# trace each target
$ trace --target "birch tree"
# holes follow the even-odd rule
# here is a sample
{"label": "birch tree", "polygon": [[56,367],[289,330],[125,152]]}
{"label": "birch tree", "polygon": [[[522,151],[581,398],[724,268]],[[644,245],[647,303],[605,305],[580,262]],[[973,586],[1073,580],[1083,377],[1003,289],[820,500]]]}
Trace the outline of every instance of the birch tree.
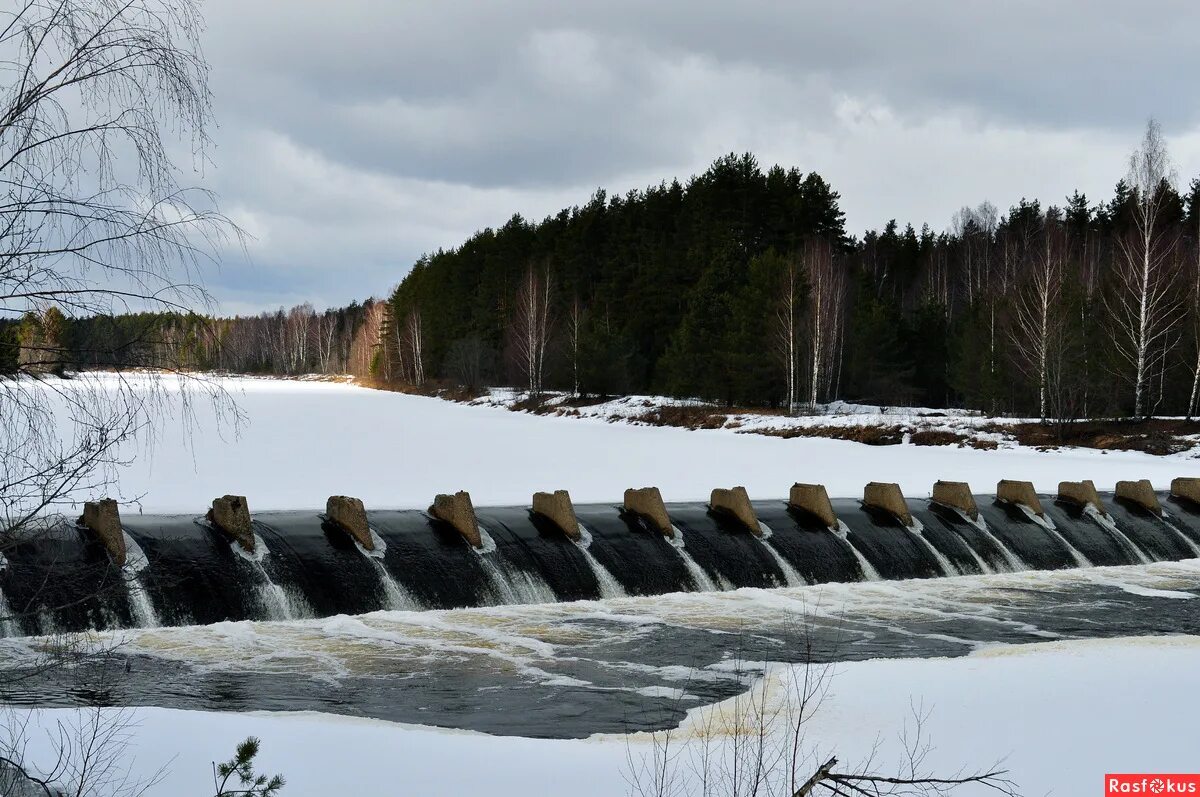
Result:
{"label": "birch tree", "polygon": [[404,347],[402,347],[405,352],[410,371],[411,380],[413,385],[423,385],[425,381],[424,362],[424,331],[420,308],[418,305],[414,305],[407,316],[405,324]]}
{"label": "birch tree", "polygon": [[804,245],[803,266],[808,298],[806,318],[807,326],[806,358],[807,402],[809,407],[815,409],[822,396],[827,394],[839,364],[843,339],[848,286],[845,274],[836,265],[830,243],[819,239],[810,241]]}
{"label": "birch tree", "polygon": [[1186,415],[1189,420],[1195,415],[1197,408],[1197,402],[1200,397],[1200,213],[1197,213],[1198,235],[1193,247],[1191,254],[1187,288],[1193,339],[1195,343],[1196,351],[1192,367],[1192,382],[1186,411]]}
{"label": "birch tree", "polygon": [[567,321],[568,343],[572,368],[572,395],[578,397],[580,393],[580,381],[579,377],[580,365],[580,347],[585,311],[579,297],[575,295],[571,304]]}
{"label": "birch tree", "polygon": [[1014,302],[1013,321],[1010,332],[1018,364],[1026,375],[1035,382],[1038,398],[1039,416],[1043,421],[1048,418],[1049,404],[1048,390],[1052,379],[1051,369],[1053,352],[1060,345],[1064,319],[1060,305],[1064,287],[1066,251],[1066,235],[1056,208],[1049,208],[1045,216],[1040,244],[1028,261],[1021,287]]}
{"label": "birch tree", "polygon": [[784,370],[786,391],[785,399],[788,412],[794,414],[798,408],[800,369],[800,331],[802,308],[803,275],[799,258],[788,257],[783,260],[779,280],[779,296],[775,306],[773,322],[773,335],[776,352]]}
{"label": "birch tree", "polygon": [[545,355],[549,336],[550,322],[550,300],[552,293],[552,282],[548,271],[529,265],[518,288],[510,332],[514,363],[531,395],[537,396],[542,392],[543,386]]}
{"label": "birch tree", "polygon": [[1127,181],[1133,194],[1130,210],[1129,229],[1116,236],[1116,256],[1114,260],[1115,287],[1104,299],[1113,320],[1116,350],[1131,370],[1135,417],[1145,417],[1150,411],[1147,400],[1147,389],[1151,376],[1177,343],[1181,304],[1177,284],[1178,264],[1177,255],[1178,233],[1164,216],[1164,201],[1174,179],[1170,157],[1158,122],[1150,119],[1140,144],[1130,157]]}

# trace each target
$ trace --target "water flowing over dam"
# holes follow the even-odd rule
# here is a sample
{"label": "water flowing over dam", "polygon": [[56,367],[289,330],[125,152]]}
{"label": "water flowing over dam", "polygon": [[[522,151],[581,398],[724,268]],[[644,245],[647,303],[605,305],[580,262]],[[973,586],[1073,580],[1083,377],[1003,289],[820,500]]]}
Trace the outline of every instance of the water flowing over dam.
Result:
{"label": "water flowing over dam", "polygon": [[120,561],[94,530],[68,521],[42,530],[8,549],[0,590],[12,616],[2,627],[8,637],[78,630],[207,624],[235,620],[281,620],[361,614],[385,609],[438,609],[575,600],[788,585],[922,578],[1128,564],[1197,558],[1200,547],[1200,504],[1172,493],[1103,494],[1091,492],[1080,497],[1064,486],[1058,496],[981,497],[935,489],[934,499],[906,500],[887,485],[869,486],[866,500],[829,499],[810,505],[794,491],[792,501],[748,501],[744,491],[714,491],[713,503],[656,503],[659,509],[629,510],[636,503],[578,505],[562,520],[524,507],[480,508],[474,515],[478,539],[430,510],[360,511],[361,529],[324,513],[295,511],[246,514],[240,543],[212,517],[127,515],[119,519]]}

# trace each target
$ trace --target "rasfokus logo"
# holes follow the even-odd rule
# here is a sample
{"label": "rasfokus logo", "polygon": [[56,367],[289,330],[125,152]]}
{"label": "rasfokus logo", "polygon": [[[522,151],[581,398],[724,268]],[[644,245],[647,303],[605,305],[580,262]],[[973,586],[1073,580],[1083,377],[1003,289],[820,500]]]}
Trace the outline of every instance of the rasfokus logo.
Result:
{"label": "rasfokus logo", "polygon": [[1200,774],[1164,774],[1160,773],[1150,774],[1122,774],[1105,774],[1105,797],[1116,795],[1182,795],[1191,794],[1200,795]]}

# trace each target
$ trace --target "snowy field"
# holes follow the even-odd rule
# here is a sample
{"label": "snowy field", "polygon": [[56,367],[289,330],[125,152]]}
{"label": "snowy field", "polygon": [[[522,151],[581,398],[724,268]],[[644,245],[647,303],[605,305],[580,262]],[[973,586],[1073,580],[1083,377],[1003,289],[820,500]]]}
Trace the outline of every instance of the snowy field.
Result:
{"label": "snowy field", "polygon": [[793,482],[823,482],[832,497],[860,497],[866,481],[898,481],[909,498],[926,498],[937,479],[968,480],[977,493],[991,493],[1000,478],[1032,481],[1040,491],[1053,492],[1061,480],[1093,479],[1102,491],[1120,479],[1147,479],[1164,489],[1173,477],[1196,473],[1196,460],[1186,455],[1162,457],[1139,453],[1079,449],[1062,452],[1042,452],[1026,448],[985,451],[944,446],[876,446],[819,438],[780,439],[725,430],[691,430],[610,423],[598,418],[557,418],[367,389],[347,384],[229,378],[218,380],[245,413],[242,427],[214,420],[211,406],[197,396],[195,423],[186,427],[174,417],[165,418],[155,446],[134,452],[138,459],[119,476],[122,497],[139,497],[144,512],[201,512],[216,495],[245,494],[253,510],[320,508],[333,493],[360,497],[369,508],[426,508],[437,493],[466,489],[478,505],[528,505],[534,491],[568,489],[576,502],[618,502],[627,487],[658,485],[667,501],[707,500],[712,488],[744,485],[755,499],[785,498]]}
{"label": "snowy field", "polygon": [[[867,480],[898,481],[910,499],[926,497],[937,478],[969,481],[978,493],[990,493],[1000,478],[1031,480],[1040,491],[1053,492],[1060,480],[1092,479],[1104,490],[1120,479],[1147,478],[1164,489],[1173,477],[1197,474],[1196,461],[1185,455],[1158,457],[1133,452],[997,450],[902,445],[881,447],[817,438],[780,439],[721,430],[693,431],[612,423],[600,418],[557,418],[318,382],[221,379],[246,416],[241,428],[218,424],[202,400],[189,432],[174,414],[164,418],[153,446],[140,442],[136,461],[120,474],[120,496],[139,497],[143,511],[200,513],[221,493],[246,494],[253,510],[320,508],[331,493],[357,496],[374,508],[426,508],[436,493],[467,489],[478,505],[527,505],[533,491],[568,488],[577,502],[617,502],[627,486],[658,485],[668,501],[706,500],[712,487],[745,484],[753,498],[784,498],[793,481],[824,482],[833,496],[859,497]],[[1000,758],[1027,795],[1098,795],[1105,771],[1194,771],[1194,719],[1200,706],[1200,637],[1133,638],[988,647],[957,659],[877,660],[839,665],[831,693],[807,731],[813,756],[833,751],[850,764],[868,755],[878,736],[883,769],[901,753],[896,738],[915,704],[932,711],[925,728],[934,741],[928,764],[941,771],[987,767]],[[505,738],[321,715],[215,714],[140,708],[131,744],[135,773],[150,773],[165,765],[170,771],[151,795],[202,794],[213,761],[227,758],[237,740],[253,733],[264,740],[259,768],[288,776],[285,797],[338,793],[431,795],[488,793],[500,797],[553,793],[569,782],[572,795],[628,794],[627,769],[651,749],[646,737],[598,737],[581,741]],[[693,710],[680,735],[687,737],[730,705]],[[787,694],[786,681],[795,671],[781,666],[766,674],[770,695]],[[1181,591],[1174,602],[1188,611],[1195,594]],[[56,710],[41,713],[45,723],[63,715]]]}
{"label": "snowy field", "polygon": [[[913,705],[929,713],[924,729],[933,745],[926,764],[941,773],[988,767],[998,760],[1027,795],[1100,795],[1105,772],[1186,772],[1195,770],[1194,720],[1200,710],[1200,640],[1193,637],[1157,637],[1000,647],[957,659],[882,660],[840,665],[832,676],[830,691],[808,729],[806,751],[815,758],[835,754],[850,768],[869,754],[878,740],[880,769],[898,761],[904,752],[897,735],[911,719]],[[648,736],[600,736],[585,740],[539,740],[499,737],[321,715],[223,714],[144,709],[135,712],[138,723],[129,752],[134,773],[150,773],[169,763],[167,777],[149,793],[163,797],[203,793],[212,761],[227,758],[234,740],[252,734],[262,738],[261,770],[284,773],[290,782],[284,795],[310,797],[333,794],[496,795],[504,797],[560,793],[565,783],[577,797],[612,797],[630,792],[625,776],[653,750]],[[737,708],[734,700],[693,711],[672,742],[697,746],[702,731],[713,737],[716,745],[731,745]],[[781,668],[768,672],[768,699],[777,705],[800,669]],[[995,792],[967,787],[956,794],[978,796]],[[40,716],[43,726],[63,714],[48,710]],[[678,763],[685,768],[691,752],[685,746]]]}

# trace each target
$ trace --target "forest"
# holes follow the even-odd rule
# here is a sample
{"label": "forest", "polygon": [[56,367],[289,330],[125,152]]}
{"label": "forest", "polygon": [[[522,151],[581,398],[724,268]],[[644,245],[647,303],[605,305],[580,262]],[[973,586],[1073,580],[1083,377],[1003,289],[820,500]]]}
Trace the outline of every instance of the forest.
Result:
{"label": "forest", "polygon": [[818,174],[775,165],[765,170],[751,153],[720,157],[701,175],[615,196],[599,189],[586,203],[537,222],[514,216],[497,229],[483,229],[457,247],[422,256],[388,297],[320,312],[307,305],[249,317],[149,314],[66,319],[54,309],[0,326],[0,369],[37,357],[36,351],[68,351],[67,362],[46,363],[43,370],[169,363],[184,368],[270,374],[351,373],[393,387],[430,390],[512,385],[536,395],[553,390],[585,395],[655,394],[708,400],[730,406],[810,411],[834,399],[886,406],[966,407],[994,414],[1060,419],[1194,414],[1200,394],[1200,180],[1179,191],[1160,129],[1152,121],[1110,197],[1094,202],[1078,191],[1051,207],[1022,198],[1003,212],[988,201],[956,211],[945,230],[890,221],[857,237],[847,232],[838,192]]}
{"label": "forest", "polygon": [[1062,419],[1194,413],[1200,376],[1200,181],[1177,191],[1160,129],[1152,121],[1111,197],[1094,203],[1078,191],[1052,207],[1021,199],[1003,213],[988,201],[957,211],[945,231],[890,222],[857,238],[847,234],[837,192],[820,175],[776,166],[764,170],[751,154],[725,156],[685,184],[670,182],[617,197],[598,192],[586,203],[535,224],[515,216],[499,229],[481,231],[457,248],[423,257],[391,295],[382,368],[397,378],[417,382],[416,364],[462,386],[508,383],[533,391],[552,389],[589,394],[649,393],[708,399],[728,405],[804,410],[834,399],[889,406],[968,407],[991,413]]}

